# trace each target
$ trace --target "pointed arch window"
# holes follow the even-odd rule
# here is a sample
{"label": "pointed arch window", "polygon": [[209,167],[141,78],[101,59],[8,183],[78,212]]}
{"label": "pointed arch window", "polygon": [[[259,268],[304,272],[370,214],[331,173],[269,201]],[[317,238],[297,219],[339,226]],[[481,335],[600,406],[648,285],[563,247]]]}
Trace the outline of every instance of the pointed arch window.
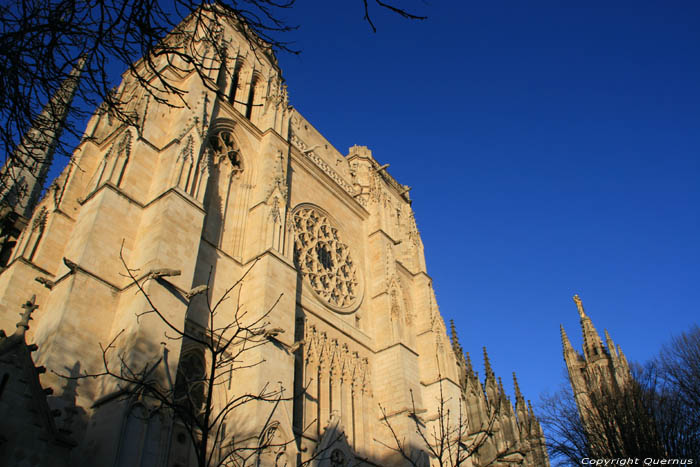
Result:
{"label": "pointed arch window", "polygon": [[245,117],[250,120],[252,115],[252,113],[255,97],[255,91],[259,80],[257,75],[253,75],[250,86],[249,93],[246,106],[246,110]]}
{"label": "pointed arch window", "polygon": [[160,450],[163,427],[160,415],[156,412],[152,412],[138,402],[128,410],[117,456],[117,467],[148,467],[156,464],[161,454]]}
{"label": "pointed arch window", "polygon": [[235,104],[235,99],[239,84],[240,72],[241,66],[241,62],[238,62],[234,67],[229,95],[228,102],[233,105]]}

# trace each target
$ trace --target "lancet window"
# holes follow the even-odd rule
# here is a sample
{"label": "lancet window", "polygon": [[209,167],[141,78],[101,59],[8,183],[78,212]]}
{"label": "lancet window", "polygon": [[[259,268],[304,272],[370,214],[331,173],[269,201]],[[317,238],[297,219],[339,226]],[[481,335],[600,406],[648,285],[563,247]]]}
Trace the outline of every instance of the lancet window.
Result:
{"label": "lancet window", "polygon": [[246,106],[246,110],[245,117],[250,120],[252,115],[253,108],[255,97],[256,87],[259,80],[257,75],[253,75],[250,86],[249,93]]}
{"label": "lancet window", "polygon": [[228,101],[231,105],[235,104],[236,95],[238,90],[241,66],[241,62],[237,62],[235,66],[232,78]]}

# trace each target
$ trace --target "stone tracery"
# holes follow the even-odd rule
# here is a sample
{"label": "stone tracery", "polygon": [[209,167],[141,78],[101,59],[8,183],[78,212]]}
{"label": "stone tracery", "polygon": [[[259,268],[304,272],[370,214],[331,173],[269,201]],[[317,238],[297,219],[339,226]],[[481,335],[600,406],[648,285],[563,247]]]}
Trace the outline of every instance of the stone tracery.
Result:
{"label": "stone tracery", "polygon": [[293,216],[293,221],[295,230],[294,257],[295,263],[309,283],[316,294],[333,307],[340,309],[347,309],[357,304],[361,295],[358,277],[357,269],[351,257],[348,246],[341,241],[337,228],[333,227],[327,217],[311,207],[305,207],[296,211]]}
{"label": "stone tracery", "polygon": [[222,130],[213,134],[209,139],[209,143],[213,153],[214,159],[214,163],[218,165],[222,161],[226,159],[231,163],[233,175],[238,175],[243,169],[242,161],[240,155],[233,138],[232,133],[228,130]]}

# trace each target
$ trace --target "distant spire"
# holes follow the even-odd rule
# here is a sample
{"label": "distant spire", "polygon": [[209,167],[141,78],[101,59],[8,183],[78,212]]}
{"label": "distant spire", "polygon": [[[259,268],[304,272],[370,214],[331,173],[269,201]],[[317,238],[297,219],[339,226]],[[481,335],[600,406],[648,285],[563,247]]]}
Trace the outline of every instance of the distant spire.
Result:
{"label": "distant spire", "polygon": [[574,302],[576,303],[580,317],[581,327],[582,327],[584,355],[586,360],[590,360],[602,357],[604,353],[602,342],[590,318],[585,314],[580,297],[576,294],[574,297]]}
{"label": "distant spire", "polygon": [[52,163],[53,154],[64,126],[71,102],[77,90],[79,78],[86,61],[86,56],[80,56],[78,62],[35,120],[29,130],[15,150],[13,155],[7,158],[5,165],[0,173],[0,204],[26,218],[30,218],[35,207],[39,200],[49,170]]}
{"label": "distant spire", "polygon": [[17,335],[24,336],[28,328],[29,330],[29,322],[32,318],[31,317],[32,312],[38,307],[35,303],[36,296],[34,294],[26,303],[21,306],[24,308],[24,312],[20,314],[21,318],[19,322],[16,325],[17,329],[15,333]]}

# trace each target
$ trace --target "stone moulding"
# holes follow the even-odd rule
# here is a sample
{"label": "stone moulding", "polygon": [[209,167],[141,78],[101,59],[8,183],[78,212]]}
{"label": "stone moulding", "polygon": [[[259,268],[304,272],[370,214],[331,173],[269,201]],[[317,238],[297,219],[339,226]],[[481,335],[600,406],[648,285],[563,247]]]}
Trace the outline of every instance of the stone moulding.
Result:
{"label": "stone moulding", "polygon": [[307,145],[296,135],[292,134],[290,139],[293,145],[328,176],[347,193],[356,200],[365,208],[367,204],[366,201],[357,195],[361,194],[357,191],[346,181],[325,161],[315,153],[313,149],[307,149]]}

